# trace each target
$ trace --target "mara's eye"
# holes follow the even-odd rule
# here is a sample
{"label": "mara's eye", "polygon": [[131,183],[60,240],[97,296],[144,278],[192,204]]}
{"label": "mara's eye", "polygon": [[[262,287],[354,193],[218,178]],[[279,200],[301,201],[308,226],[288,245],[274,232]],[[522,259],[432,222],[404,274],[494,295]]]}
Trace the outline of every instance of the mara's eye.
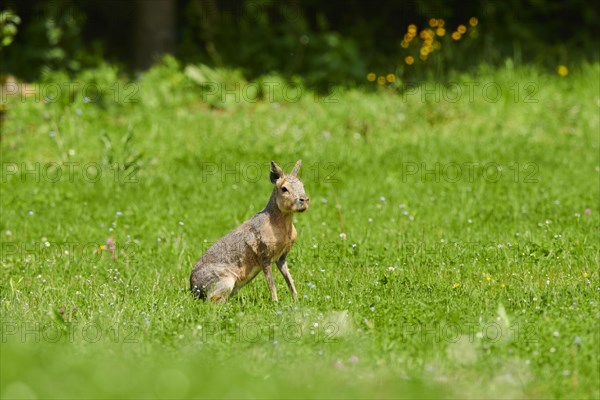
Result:
{"label": "mara's eye", "polygon": [[286,193],[284,192],[288,192],[288,189],[286,187],[282,187],[281,191],[282,189],[282,192]]}

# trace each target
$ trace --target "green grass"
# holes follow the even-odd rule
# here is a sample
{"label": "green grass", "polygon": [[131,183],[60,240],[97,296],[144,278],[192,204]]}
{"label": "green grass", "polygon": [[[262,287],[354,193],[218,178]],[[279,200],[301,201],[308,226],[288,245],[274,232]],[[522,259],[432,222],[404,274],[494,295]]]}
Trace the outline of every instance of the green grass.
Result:
{"label": "green grass", "polygon": [[[108,67],[82,74],[74,99],[63,94],[53,103],[11,94],[2,128],[1,263],[2,332],[0,392],[3,398],[205,397],[342,398],[454,397],[459,398],[598,398],[599,236],[599,65],[583,66],[564,79],[533,69],[482,70],[477,75],[452,77],[462,91],[455,102],[443,87],[428,83],[431,94],[383,90],[339,90],[324,98],[305,91],[299,101],[287,102],[279,90],[257,102],[204,100],[201,87],[168,61],[129,87]],[[191,268],[206,246],[263,208],[270,194],[267,162],[272,159],[289,169],[298,158],[305,161],[301,174],[311,199],[311,210],[295,218],[298,239],[288,261],[300,295],[295,305],[279,273],[275,278],[281,302],[272,304],[264,278],[259,276],[223,306],[194,301],[187,290]],[[84,103],[81,87],[90,81],[104,88],[103,97]],[[47,91],[49,82],[73,82],[57,75],[37,87]],[[116,243],[114,258],[109,248],[98,250],[111,237]]]}

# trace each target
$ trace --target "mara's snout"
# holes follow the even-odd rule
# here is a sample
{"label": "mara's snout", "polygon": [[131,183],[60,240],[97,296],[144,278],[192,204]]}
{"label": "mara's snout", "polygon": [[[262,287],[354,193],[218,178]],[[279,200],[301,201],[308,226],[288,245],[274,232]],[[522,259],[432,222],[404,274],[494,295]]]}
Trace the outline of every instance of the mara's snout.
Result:
{"label": "mara's snout", "polygon": [[309,206],[310,199],[306,197],[307,198],[305,198],[301,197],[303,198],[298,198],[296,201],[296,211],[299,212],[303,212],[307,210]]}

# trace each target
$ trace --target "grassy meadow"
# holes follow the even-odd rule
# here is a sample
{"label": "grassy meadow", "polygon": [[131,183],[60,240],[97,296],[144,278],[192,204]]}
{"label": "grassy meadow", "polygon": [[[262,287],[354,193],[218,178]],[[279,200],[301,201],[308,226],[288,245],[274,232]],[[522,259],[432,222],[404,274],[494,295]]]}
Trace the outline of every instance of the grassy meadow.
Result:
{"label": "grassy meadow", "polygon": [[[168,60],[133,82],[124,81],[111,66],[84,72],[75,79],[56,74],[30,86],[3,91],[6,106],[0,141],[2,164],[0,239],[2,243],[0,282],[2,328],[0,389],[1,398],[308,398],[599,398],[599,294],[600,65],[584,65],[563,77],[533,68],[480,69],[476,74],[451,76],[446,82],[395,83],[373,89],[337,89],[318,94],[273,76],[249,83],[233,72],[183,68]],[[225,304],[207,304],[191,298],[188,280],[193,265],[208,245],[265,207],[271,191],[267,163],[274,159],[288,172],[297,159],[304,160],[300,175],[311,198],[311,208],[294,219],[299,236],[288,260],[300,297],[294,304],[279,271],[274,271],[280,302],[273,304],[262,273]]]}

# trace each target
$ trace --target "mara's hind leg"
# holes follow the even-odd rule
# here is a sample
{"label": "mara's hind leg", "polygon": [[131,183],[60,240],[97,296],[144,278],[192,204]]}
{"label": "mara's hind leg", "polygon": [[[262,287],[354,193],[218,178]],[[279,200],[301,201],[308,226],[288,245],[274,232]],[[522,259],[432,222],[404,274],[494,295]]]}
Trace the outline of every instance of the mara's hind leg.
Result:
{"label": "mara's hind leg", "polygon": [[223,302],[227,300],[232,292],[234,288],[235,284],[235,277],[227,277],[221,279],[212,285],[208,293],[207,299],[214,302]]}

